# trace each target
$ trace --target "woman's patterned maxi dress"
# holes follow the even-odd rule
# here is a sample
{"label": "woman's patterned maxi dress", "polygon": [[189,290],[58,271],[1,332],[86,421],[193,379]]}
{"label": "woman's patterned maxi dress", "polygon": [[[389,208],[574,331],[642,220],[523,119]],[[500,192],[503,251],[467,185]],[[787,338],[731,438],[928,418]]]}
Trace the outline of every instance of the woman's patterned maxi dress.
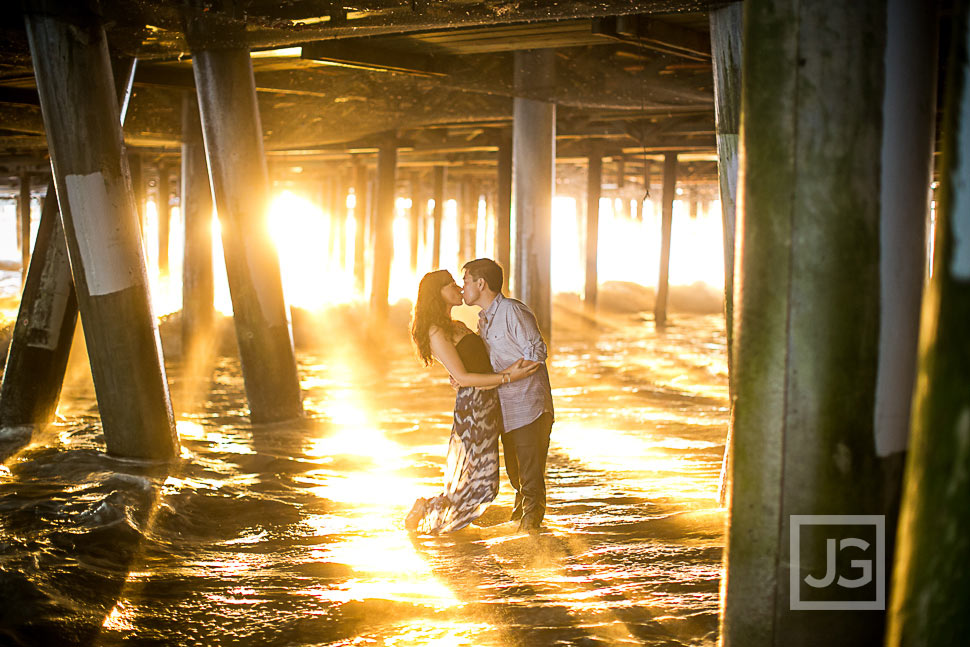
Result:
{"label": "woman's patterned maxi dress", "polygon": [[[497,495],[499,484],[498,438],[502,428],[502,417],[497,390],[462,387],[457,391],[452,428],[447,455],[447,465],[444,476],[444,492],[430,499],[419,499],[408,516],[407,526],[425,534],[447,533],[461,529],[480,516]],[[455,346],[466,370],[472,373],[493,373],[485,344],[477,334],[471,333],[464,336]]]}

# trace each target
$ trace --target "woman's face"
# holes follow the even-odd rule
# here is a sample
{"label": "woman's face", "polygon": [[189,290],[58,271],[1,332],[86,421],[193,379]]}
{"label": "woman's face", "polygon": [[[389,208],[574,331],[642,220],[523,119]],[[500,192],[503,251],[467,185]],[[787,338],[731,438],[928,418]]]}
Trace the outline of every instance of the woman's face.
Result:
{"label": "woman's face", "polygon": [[450,306],[457,306],[462,304],[462,297],[461,290],[454,281],[451,281],[441,289],[441,295],[445,303]]}

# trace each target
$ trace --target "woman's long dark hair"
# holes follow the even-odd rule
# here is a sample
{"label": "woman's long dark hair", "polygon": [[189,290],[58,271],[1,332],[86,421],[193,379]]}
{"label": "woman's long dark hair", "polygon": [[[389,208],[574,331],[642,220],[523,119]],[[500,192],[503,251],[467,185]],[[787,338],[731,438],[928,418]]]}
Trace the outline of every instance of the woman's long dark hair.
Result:
{"label": "woman's long dark hair", "polygon": [[437,326],[450,335],[454,329],[454,323],[450,314],[450,306],[442,299],[441,290],[455,280],[447,270],[437,270],[428,273],[421,279],[418,290],[418,294],[414,305],[410,330],[411,336],[419,357],[426,366],[431,366],[434,361],[431,353],[429,332],[432,325]]}

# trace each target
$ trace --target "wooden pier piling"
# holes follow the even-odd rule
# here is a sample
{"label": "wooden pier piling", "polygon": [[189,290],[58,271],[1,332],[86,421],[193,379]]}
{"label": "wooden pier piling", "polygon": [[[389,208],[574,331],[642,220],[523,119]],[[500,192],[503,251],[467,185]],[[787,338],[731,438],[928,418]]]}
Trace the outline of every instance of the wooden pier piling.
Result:
{"label": "wooden pier piling", "polygon": [[221,222],[222,239],[238,344],[252,423],[269,423],[293,419],[302,416],[302,401],[295,359],[283,297],[279,261],[268,227],[269,183],[250,55],[246,48],[205,49],[203,45],[214,27],[201,18],[193,17],[187,25],[206,152],[215,206]]}
{"label": "wooden pier piling", "polygon": [[441,266],[441,238],[442,222],[445,204],[445,189],[446,167],[442,165],[434,166],[434,184],[433,188],[434,194],[434,206],[431,217],[433,222],[432,227],[433,234],[432,263],[432,269],[439,269]]}
{"label": "wooden pier piling", "polygon": [[214,295],[213,257],[212,253],[213,205],[197,98],[196,93],[186,93],[183,98],[182,108],[181,203],[185,233],[182,279],[182,331],[183,357],[190,358],[204,350],[200,347],[211,339],[215,314]]}
{"label": "wooden pier piling", "polygon": [[477,182],[469,178],[465,178],[461,182],[459,192],[459,262],[460,266],[476,258],[476,242],[479,194]]}
{"label": "wooden pier piling", "polygon": [[602,175],[602,156],[598,149],[593,149],[588,157],[586,199],[585,256],[585,277],[584,306],[587,312],[595,312],[596,308],[598,292],[598,274],[597,270],[599,241],[598,237],[599,229],[599,205],[601,193]]}
{"label": "wooden pier piling", "polygon": [[377,165],[377,193],[375,203],[375,212],[374,253],[371,303],[376,322],[385,322],[388,312],[388,304],[390,272],[393,250],[393,224],[396,193],[395,179],[397,159],[397,149],[394,141],[389,141],[379,147]]}
{"label": "wooden pier piling", "polygon": [[171,164],[166,161],[159,161],[157,168],[156,206],[157,220],[157,254],[159,275],[165,276],[169,273],[171,213],[170,191],[171,175]]}
{"label": "wooden pier piling", "polygon": [[903,0],[890,0],[886,54],[886,81],[882,115],[883,123],[881,167],[880,220],[880,341],[875,412],[877,452],[883,456],[905,451],[908,443],[913,388],[916,379],[920,312],[927,259],[926,232],[929,215],[929,187],[931,183],[937,102],[937,8],[934,3],[914,3]]}
{"label": "wooden pier piling", "polygon": [[515,265],[511,273],[513,293],[535,312],[540,331],[548,340],[552,323],[551,292],[551,236],[552,202],[555,178],[555,147],[556,107],[554,103],[527,98],[530,92],[540,92],[555,85],[555,52],[551,50],[525,50],[515,52],[514,72],[516,92],[513,109],[513,205],[516,228],[515,245]]}
{"label": "wooden pier piling", "polygon": [[363,294],[365,289],[366,279],[365,255],[367,238],[369,197],[370,191],[367,165],[359,161],[354,167],[354,188],[355,202],[354,210],[355,232],[354,261],[354,269],[355,285],[358,293]]}
{"label": "wooden pier piling", "polygon": [[[881,122],[886,14],[882,0],[828,1],[799,5],[783,0],[745,1],[745,50],[772,54],[744,57],[742,75],[743,113],[738,223],[739,235],[735,311],[736,399],[733,412],[732,488],[720,637],[725,647],[881,645],[886,617],[879,605],[880,578],[885,578],[887,546],[879,553],[879,533],[872,519],[883,520],[886,540],[894,536],[893,512],[899,475],[893,463],[877,456],[873,421],[879,327],[879,252]],[[851,552],[843,541],[861,536],[870,550]],[[871,564],[871,576],[866,582],[850,559]],[[840,567],[829,584],[824,581],[837,557]],[[843,586],[836,576],[858,581],[859,587]],[[833,524],[816,515],[834,516]]]}
{"label": "wooden pier piling", "polygon": [[49,185],[37,232],[35,248],[27,275],[0,388],[0,431],[16,427],[41,429],[53,421],[63,382],[77,320],[78,308],[54,186],[52,181]]}
{"label": "wooden pier piling", "polygon": [[677,169],[678,153],[665,153],[664,158],[662,204],[661,235],[660,261],[654,313],[655,326],[660,328],[666,325],[669,275],[669,264],[672,229],[673,205],[676,195]]}
{"label": "wooden pier piling", "polygon": [[497,161],[497,179],[495,215],[496,219],[496,251],[495,260],[500,264],[504,271],[507,279],[502,290],[508,295],[509,281],[511,270],[511,211],[512,189],[512,138],[507,134],[503,134],[499,147]]}
{"label": "wooden pier piling", "polygon": [[417,273],[418,263],[419,235],[424,219],[425,208],[421,203],[421,177],[419,173],[415,172],[411,172],[409,179],[411,206],[408,213],[409,221],[409,246],[410,266],[413,273]]}
{"label": "wooden pier piling", "polygon": [[[966,478],[970,457],[970,351],[967,323],[970,319],[970,199],[970,80],[970,3],[964,0],[955,4],[942,132],[943,136],[933,275],[924,300],[920,328],[919,369],[913,406],[911,436],[900,519],[886,647],[906,647],[965,644],[970,636],[970,617],[966,612],[970,583],[963,569],[956,566],[970,559],[970,479]],[[894,10],[909,13],[915,8],[890,1],[890,35],[894,30]],[[910,17],[918,25],[926,23],[919,17]]]}
{"label": "wooden pier piling", "polygon": [[31,177],[29,173],[23,173],[20,177],[20,189],[18,195],[18,244],[21,255],[21,267],[22,285],[26,282],[31,253],[31,239],[30,235],[31,215]]}
{"label": "wooden pier piling", "polygon": [[95,15],[70,3],[51,2],[28,10],[25,20],[72,270],[107,448],[111,454],[143,458],[171,458],[178,454],[178,446],[156,324],[151,304],[145,262],[139,238],[137,217],[123,147],[119,110],[104,31]]}

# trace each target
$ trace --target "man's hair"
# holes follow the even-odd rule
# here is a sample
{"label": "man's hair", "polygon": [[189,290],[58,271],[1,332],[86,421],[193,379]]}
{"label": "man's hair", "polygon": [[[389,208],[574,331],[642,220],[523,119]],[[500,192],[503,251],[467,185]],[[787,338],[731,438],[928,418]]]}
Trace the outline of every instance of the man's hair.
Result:
{"label": "man's hair", "polygon": [[497,293],[501,292],[503,284],[503,269],[498,263],[491,259],[487,258],[480,258],[467,262],[462,269],[475,279],[484,279],[491,290]]}

